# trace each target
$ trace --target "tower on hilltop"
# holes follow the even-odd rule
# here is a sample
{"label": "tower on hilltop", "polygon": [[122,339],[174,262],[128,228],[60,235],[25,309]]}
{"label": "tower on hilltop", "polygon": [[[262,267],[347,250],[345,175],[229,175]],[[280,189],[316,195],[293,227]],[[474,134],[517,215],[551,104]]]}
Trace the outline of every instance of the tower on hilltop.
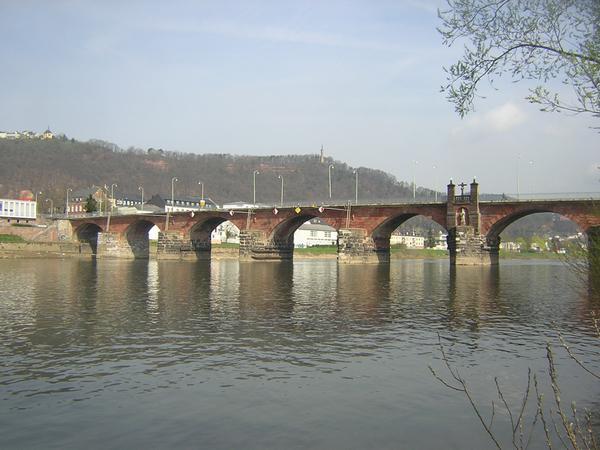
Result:
{"label": "tower on hilltop", "polygon": [[41,138],[41,139],[45,140],[54,138],[54,135],[49,128],[49,125],[48,128],[42,133]]}

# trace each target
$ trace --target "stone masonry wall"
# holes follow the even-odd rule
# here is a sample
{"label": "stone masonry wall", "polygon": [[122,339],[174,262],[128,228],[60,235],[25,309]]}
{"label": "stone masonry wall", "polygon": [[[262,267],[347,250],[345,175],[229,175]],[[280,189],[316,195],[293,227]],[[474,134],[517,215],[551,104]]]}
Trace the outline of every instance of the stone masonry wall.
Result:
{"label": "stone masonry wall", "polygon": [[377,248],[372,237],[368,235],[366,230],[362,229],[340,229],[338,233],[338,262],[344,264],[382,263],[390,262],[390,252],[389,248]]}
{"label": "stone masonry wall", "polygon": [[447,239],[450,256],[450,263],[453,265],[494,265],[498,264],[499,252],[499,238],[492,242],[488,242],[485,236],[476,233],[473,227],[469,226],[460,226],[449,230]]}
{"label": "stone masonry wall", "polygon": [[98,233],[97,244],[97,258],[134,258],[134,255],[129,244],[125,241],[119,233],[113,232],[104,232]]}
{"label": "stone masonry wall", "polygon": [[195,259],[210,258],[210,247],[208,248],[193,242],[182,233],[178,231],[169,231],[167,232],[159,232],[157,246],[157,259]]}
{"label": "stone masonry wall", "polygon": [[267,239],[265,235],[264,231],[252,230],[242,230],[240,233],[240,260],[289,260],[293,258],[293,243],[283,242],[274,242]]}

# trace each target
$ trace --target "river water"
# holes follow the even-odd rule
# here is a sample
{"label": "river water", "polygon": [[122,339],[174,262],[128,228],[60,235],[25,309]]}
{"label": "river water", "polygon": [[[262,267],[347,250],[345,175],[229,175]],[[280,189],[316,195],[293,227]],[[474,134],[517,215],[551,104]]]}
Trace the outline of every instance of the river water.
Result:
{"label": "river water", "polygon": [[[545,348],[546,341],[553,344],[563,398],[597,414],[600,410],[600,384],[572,362],[558,345],[558,331],[595,370],[600,371],[600,351],[590,318],[600,308],[589,300],[571,272],[559,263],[544,261],[502,261],[500,268],[460,268],[454,272],[446,260],[403,260],[380,266],[340,266],[333,260],[300,260],[293,263],[187,262],[68,260],[0,260],[0,334],[2,338],[0,384],[0,448],[189,448],[456,449],[494,448],[463,394],[447,388],[431,375],[429,365],[448,380],[438,345],[438,334],[452,366],[466,379],[483,416],[489,417],[492,399],[497,403],[493,428],[508,448],[508,416],[499,404],[493,377],[497,377],[508,403],[517,410],[531,368],[551,405]],[[544,448],[541,428],[536,425],[530,448]]]}

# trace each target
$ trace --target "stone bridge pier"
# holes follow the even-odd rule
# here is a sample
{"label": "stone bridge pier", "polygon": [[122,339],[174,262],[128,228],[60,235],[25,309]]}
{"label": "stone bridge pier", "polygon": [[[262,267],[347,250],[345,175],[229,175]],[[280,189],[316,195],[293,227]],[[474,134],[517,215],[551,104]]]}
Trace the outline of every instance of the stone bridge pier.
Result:
{"label": "stone bridge pier", "polygon": [[499,261],[500,238],[496,235],[486,235],[481,232],[481,214],[479,202],[479,184],[474,180],[469,186],[470,191],[465,193],[466,183],[458,184],[461,190],[460,194],[456,194],[456,187],[451,181],[447,188],[447,213],[446,222],[448,231],[447,242],[451,265],[459,266],[464,265],[497,265]]}
{"label": "stone bridge pier", "polygon": [[356,228],[345,228],[338,231],[338,262],[344,264],[386,263],[390,263],[390,239],[373,237],[373,235],[368,233],[366,229]]}
{"label": "stone bridge pier", "polygon": [[266,232],[261,230],[255,230],[248,229],[240,231],[240,243],[239,254],[240,260],[246,261],[255,260],[292,260],[294,247],[293,240],[293,235],[291,240],[287,239],[269,238]]}
{"label": "stone bridge pier", "polygon": [[[165,231],[160,233],[159,231],[157,245],[157,259],[194,259],[197,257],[192,240],[181,231]],[[210,245],[207,254],[207,258],[210,258]]]}

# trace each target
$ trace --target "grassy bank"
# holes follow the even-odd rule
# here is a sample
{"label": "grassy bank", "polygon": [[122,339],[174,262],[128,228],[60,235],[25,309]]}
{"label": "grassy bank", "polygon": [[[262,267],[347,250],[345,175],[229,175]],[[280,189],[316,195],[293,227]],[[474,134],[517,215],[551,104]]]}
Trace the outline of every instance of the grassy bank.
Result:
{"label": "grassy bank", "polygon": [[[391,247],[391,254],[392,258],[421,259],[444,259],[449,257],[447,250],[429,249],[402,249]],[[527,252],[525,253],[500,251],[500,257],[504,259],[553,259],[560,260],[563,255],[559,255],[551,252]],[[337,246],[314,246],[316,247],[298,248],[294,248],[294,255],[299,256],[315,257],[324,256],[333,256],[337,255]],[[212,247],[216,249],[222,248],[233,249],[238,249],[240,245],[236,244],[223,243],[225,244],[214,244]]]}
{"label": "grassy bank", "polygon": [[446,250],[428,249],[405,249],[391,248],[391,257],[400,259],[403,258],[410,259],[412,258],[425,259],[448,258],[448,253]]}
{"label": "grassy bank", "polygon": [[0,234],[0,243],[22,243],[26,242],[26,240],[19,236],[10,234]]}
{"label": "grassy bank", "polygon": [[514,252],[500,251],[500,258],[505,259],[541,259],[539,260],[548,259],[555,259],[557,260],[564,259],[565,255],[560,255],[556,253],[550,252]]}

